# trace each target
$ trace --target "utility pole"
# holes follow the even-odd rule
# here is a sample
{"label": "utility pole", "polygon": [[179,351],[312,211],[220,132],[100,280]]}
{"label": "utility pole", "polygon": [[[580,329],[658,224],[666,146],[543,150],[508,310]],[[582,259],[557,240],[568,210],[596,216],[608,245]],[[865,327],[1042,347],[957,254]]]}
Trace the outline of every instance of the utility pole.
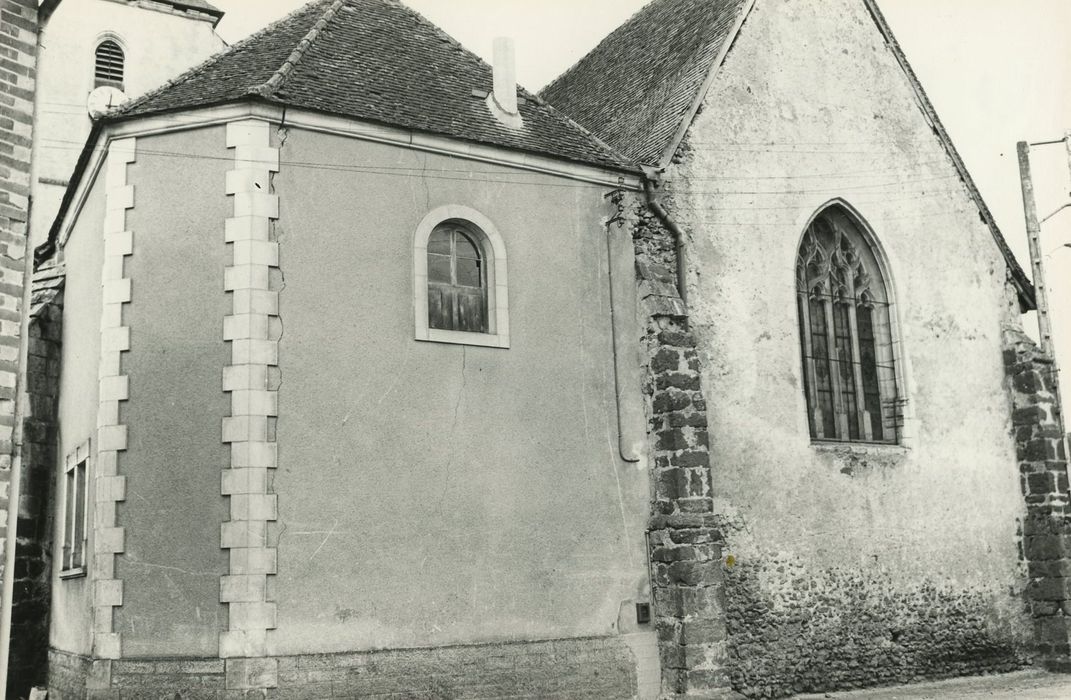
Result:
{"label": "utility pole", "polygon": [[[1029,158],[1030,146],[1026,141],[1019,141],[1017,147],[1025,218],[1035,291],[1041,348],[1045,356],[1054,359],[1053,353],[1051,323],[1049,313],[1047,288],[1045,282],[1040,241],[1040,230]],[[1069,158],[1071,158],[1071,142],[1069,142]]]}

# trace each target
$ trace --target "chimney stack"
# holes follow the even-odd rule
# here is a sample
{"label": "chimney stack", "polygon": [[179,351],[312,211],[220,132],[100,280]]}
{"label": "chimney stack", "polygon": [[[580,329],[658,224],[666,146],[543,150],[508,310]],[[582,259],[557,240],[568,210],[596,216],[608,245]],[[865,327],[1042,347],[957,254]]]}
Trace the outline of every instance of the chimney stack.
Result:
{"label": "chimney stack", "polygon": [[512,39],[507,37],[499,37],[494,39],[493,48],[493,94],[495,102],[507,115],[518,115],[517,89],[514,44]]}

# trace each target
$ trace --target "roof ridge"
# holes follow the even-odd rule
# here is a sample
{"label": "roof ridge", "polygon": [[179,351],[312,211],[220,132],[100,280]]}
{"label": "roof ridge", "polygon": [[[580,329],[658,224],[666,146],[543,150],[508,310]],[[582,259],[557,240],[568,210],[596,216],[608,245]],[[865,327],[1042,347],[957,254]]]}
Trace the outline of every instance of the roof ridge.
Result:
{"label": "roof ridge", "polygon": [[284,62],[272,75],[269,79],[260,85],[251,88],[249,92],[267,98],[280,88],[293,71],[305,53],[322,31],[333,18],[346,0],[323,0],[325,4],[329,2],[320,19],[316,21],[308,32],[299,42]]}
{"label": "roof ridge", "polygon": [[217,52],[206,59],[144,94],[108,111],[96,121],[106,121],[112,118],[119,117],[141,105],[172,87],[183,82],[207,66],[228,56],[273,30],[280,25],[307,9],[308,4],[296,8],[282,17]]}

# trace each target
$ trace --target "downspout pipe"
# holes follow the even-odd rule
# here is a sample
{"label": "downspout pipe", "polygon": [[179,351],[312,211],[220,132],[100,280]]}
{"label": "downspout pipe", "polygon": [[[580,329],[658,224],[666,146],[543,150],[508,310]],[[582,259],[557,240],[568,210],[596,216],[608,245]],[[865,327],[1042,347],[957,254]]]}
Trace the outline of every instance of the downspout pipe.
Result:
{"label": "downspout pipe", "polygon": [[688,305],[686,281],[687,259],[686,236],[683,231],[667,212],[655,190],[656,182],[660,179],[656,170],[644,168],[644,193],[648,208],[653,212],[660,223],[673,235],[676,261],[676,284],[679,296],[686,309]]}

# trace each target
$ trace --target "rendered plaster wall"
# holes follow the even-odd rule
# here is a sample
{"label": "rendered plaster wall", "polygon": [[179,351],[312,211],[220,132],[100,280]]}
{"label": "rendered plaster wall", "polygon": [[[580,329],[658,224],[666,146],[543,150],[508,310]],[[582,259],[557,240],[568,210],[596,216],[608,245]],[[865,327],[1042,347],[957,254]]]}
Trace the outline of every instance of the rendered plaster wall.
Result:
{"label": "rendered plaster wall", "polygon": [[220,472],[229,462],[229,451],[220,438],[220,425],[230,406],[220,384],[227,353],[222,334],[222,319],[230,306],[222,285],[225,255],[222,224],[230,209],[223,185],[228,164],[222,126],[138,139],[136,160],[128,168],[128,181],[135,189],[135,207],[127,212],[127,228],[133,232],[133,254],[127,259],[126,273],[132,280],[132,298],[124,317],[131,330],[130,350],[124,358],[123,370],[130,378],[129,398],[120,416],[128,427],[129,448],[119,456],[119,474],[126,476],[126,500],[119,504],[118,521],[126,530],[125,552],[116,559],[116,578],[123,580],[123,603],[115,612],[115,630],[122,635],[123,657],[154,655],[215,655],[225,612],[219,601],[219,576],[226,571],[226,556],[219,546],[220,523],[226,519],[226,502],[220,494]]}
{"label": "rendered plaster wall", "polygon": [[[619,460],[606,254],[604,188],[523,171],[290,128],[284,139],[275,189],[282,201],[277,228],[282,272],[278,462],[274,484],[280,516],[269,539],[278,540],[278,576],[274,577],[279,626],[267,639],[272,654],[615,634],[635,627],[634,601],[650,599],[643,536],[650,497],[646,469]],[[414,341],[412,240],[419,222],[430,210],[449,203],[475,208],[496,224],[507,249],[511,348],[501,349]]]}
{"label": "rendered plaster wall", "polygon": [[[103,178],[99,178],[91,187],[80,216],[62,252],[64,261],[71,266],[66,278],[58,410],[58,442],[55,458],[55,485],[63,484],[65,457],[88,440],[95,440],[98,402],[98,370],[100,354],[101,280],[103,257],[102,239],[106,186]],[[62,579],[59,575],[62,564],[62,536],[53,538],[52,569],[51,646],[62,651],[84,654],[91,650],[92,597],[91,582],[87,577]],[[87,554],[94,551],[93,528],[88,528]],[[56,489],[57,524],[64,491]],[[92,523],[94,498],[87,502],[87,522]]]}
{"label": "rendered plaster wall", "polygon": [[[726,526],[730,670],[735,688],[748,694],[817,690],[1013,667],[1021,662],[1031,626],[1023,601],[1024,573],[1017,563],[1016,520],[1024,513],[1001,356],[1001,326],[1018,323],[1005,283],[1005,263],[862,1],[840,0],[818,3],[758,0],[670,171],[672,213],[692,237],[690,297],[709,409],[714,496]],[[795,296],[794,260],[808,218],[837,196],[856,209],[880,241],[891,268],[900,338],[899,367],[907,398],[902,445],[863,448],[812,444],[807,429]]]}
{"label": "rendered plaster wall", "polygon": [[57,212],[65,187],[91,126],[86,104],[88,95],[94,88],[94,52],[100,42],[109,37],[117,41],[125,52],[124,93],[129,97],[135,97],[155,88],[224,48],[223,40],[213,30],[212,23],[202,15],[181,12],[168,5],[100,0],[63,0],[49,18],[41,34],[41,50],[38,65],[38,89],[36,103],[33,187],[34,201],[30,234],[35,245],[42,243]]}

